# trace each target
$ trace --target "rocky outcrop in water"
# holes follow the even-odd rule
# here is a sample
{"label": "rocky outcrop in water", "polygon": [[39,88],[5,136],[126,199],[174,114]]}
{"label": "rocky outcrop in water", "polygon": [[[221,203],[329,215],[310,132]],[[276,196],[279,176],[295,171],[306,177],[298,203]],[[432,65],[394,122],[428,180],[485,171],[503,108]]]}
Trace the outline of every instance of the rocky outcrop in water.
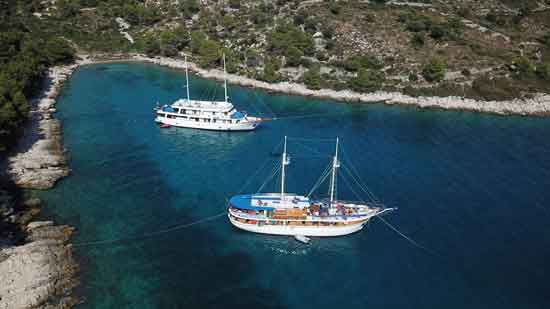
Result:
{"label": "rocky outcrop in water", "polygon": [[71,296],[71,289],[78,283],[72,280],[78,268],[72,257],[72,251],[67,242],[73,230],[67,226],[54,226],[50,220],[43,222],[32,222],[27,226],[28,238],[29,242],[23,245],[5,248],[0,250],[0,308],[67,308],[74,304],[76,299]]}
{"label": "rocky outcrop in water", "polygon": [[39,211],[40,200],[34,198],[21,203],[17,202],[12,193],[7,190],[0,190],[0,309],[17,308],[68,308],[75,304],[77,300],[71,294],[72,288],[78,283],[75,277],[78,268],[72,256],[72,250],[68,240],[74,229],[67,226],[56,226],[50,221],[29,222],[34,215]]}

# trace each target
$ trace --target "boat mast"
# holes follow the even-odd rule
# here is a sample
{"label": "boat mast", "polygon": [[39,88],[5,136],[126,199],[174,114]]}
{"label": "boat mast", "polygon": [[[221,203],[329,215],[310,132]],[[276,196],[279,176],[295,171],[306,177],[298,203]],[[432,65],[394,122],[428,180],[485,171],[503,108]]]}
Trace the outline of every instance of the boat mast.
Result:
{"label": "boat mast", "polygon": [[337,169],[340,165],[338,161],[338,153],[339,139],[337,136],[336,140],[336,144],[335,155],[333,159],[332,170],[331,182],[330,189],[330,203],[329,205],[331,208],[334,201],[335,191],[336,181],[336,177]]}
{"label": "boat mast", "polygon": [[186,79],[186,87],[187,95],[187,99],[188,103],[190,101],[189,84],[188,74],[188,70],[187,55],[185,55],[185,63]]}
{"label": "boat mast", "polygon": [[284,141],[284,148],[282,156],[281,175],[281,201],[284,200],[285,182],[285,166],[288,165],[287,154],[287,136],[285,136]]}
{"label": "boat mast", "polygon": [[225,52],[223,55],[223,60],[224,78],[224,99],[226,103],[228,101],[227,88],[227,82],[226,69]]}

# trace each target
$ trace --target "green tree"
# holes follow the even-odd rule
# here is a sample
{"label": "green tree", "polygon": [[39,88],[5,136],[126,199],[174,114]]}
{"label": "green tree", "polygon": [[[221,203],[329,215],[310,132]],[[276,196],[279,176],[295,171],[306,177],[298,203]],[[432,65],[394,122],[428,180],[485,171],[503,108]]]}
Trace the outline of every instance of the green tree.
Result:
{"label": "green tree", "polygon": [[149,35],[144,38],[143,48],[145,53],[149,56],[152,56],[157,55],[161,52],[159,40],[153,35]]}
{"label": "green tree", "polygon": [[528,58],[521,56],[523,57],[518,57],[514,62],[515,67],[516,65],[516,77],[522,79],[526,79],[534,77],[535,73],[535,67],[532,63]]}
{"label": "green tree", "polygon": [[190,41],[191,49],[193,53],[198,53],[203,42],[207,40],[206,34],[200,31],[192,31],[190,37]]}
{"label": "green tree", "polygon": [[287,62],[287,65],[292,66],[297,66],[301,63],[301,59],[304,55],[303,52],[299,49],[293,46],[289,46],[291,47],[287,49],[285,56],[288,58],[286,58]]}
{"label": "green tree", "polygon": [[13,98],[13,105],[14,107],[17,111],[18,115],[22,118],[26,118],[28,115],[29,110],[29,106],[24,94],[20,91],[16,92]]}
{"label": "green tree", "polygon": [[411,39],[411,44],[414,46],[412,47],[418,48],[423,47],[425,43],[424,35],[421,33],[414,33],[413,37]]}
{"label": "green tree", "polygon": [[278,60],[275,58],[266,58],[264,61],[264,66],[263,73],[261,77],[262,80],[272,83],[280,80],[280,76],[278,72],[277,71],[279,70],[280,66]]}
{"label": "green tree", "polygon": [[316,90],[321,89],[321,78],[320,73],[318,68],[312,68],[304,73],[303,78],[303,80],[308,89]]}
{"label": "green tree", "polygon": [[324,23],[321,28],[321,31],[325,39],[330,39],[334,36],[335,30],[334,26],[333,25],[328,23]]}
{"label": "green tree", "polygon": [[203,41],[199,49],[198,53],[200,57],[199,63],[201,67],[208,68],[212,67],[218,64],[220,60],[222,55],[221,51],[222,51],[221,45],[217,42],[210,39]]}
{"label": "green tree", "polygon": [[292,47],[296,47],[306,55],[314,55],[314,43],[313,39],[310,34],[305,33],[295,26],[288,24],[282,24],[277,27],[271,34],[268,38],[269,46],[268,46],[270,50],[276,53],[281,53],[286,55],[289,48]]}
{"label": "green tree", "polygon": [[384,80],[383,74],[381,72],[371,69],[361,68],[358,72],[356,77],[350,80],[350,88],[356,91],[363,92],[373,91],[379,89],[381,85]]}
{"label": "green tree", "polygon": [[331,1],[329,5],[329,9],[331,13],[336,15],[340,14],[342,8],[341,4],[335,1]]}
{"label": "green tree", "polygon": [[57,16],[62,19],[67,19],[74,16],[78,14],[80,7],[78,1],[64,0],[57,0],[56,2]]}
{"label": "green tree", "polygon": [[430,82],[438,82],[444,79],[446,70],[446,62],[439,58],[432,58],[428,63],[424,65],[422,72],[422,77],[423,75],[424,79]]}
{"label": "green tree", "polygon": [[430,30],[430,37],[434,39],[435,40],[442,40],[448,36],[448,33],[446,29],[442,26],[438,25],[434,25]]}
{"label": "green tree", "polygon": [[375,69],[377,70],[383,68],[383,63],[375,57],[367,55],[361,56],[353,56],[349,57],[344,61],[343,65],[346,70],[354,72],[362,68],[371,69]]}
{"label": "green tree", "polygon": [[193,15],[199,12],[200,11],[200,7],[199,0],[182,0],[184,1],[179,1],[179,8],[184,18],[189,19]]}

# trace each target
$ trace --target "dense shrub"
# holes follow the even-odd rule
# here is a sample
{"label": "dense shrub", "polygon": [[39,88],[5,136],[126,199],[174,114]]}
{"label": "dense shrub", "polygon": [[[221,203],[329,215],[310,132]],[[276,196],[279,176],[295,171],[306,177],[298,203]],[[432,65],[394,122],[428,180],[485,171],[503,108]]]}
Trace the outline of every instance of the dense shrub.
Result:
{"label": "dense shrub", "polygon": [[289,57],[295,47],[305,55],[313,55],[314,51],[314,44],[313,39],[310,34],[305,33],[295,26],[287,24],[284,24],[277,27],[271,34],[268,39],[269,43],[269,49],[276,54],[281,54]]}
{"label": "dense shrub", "polygon": [[516,69],[515,73],[516,78],[524,79],[528,79],[534,77],[535,73],[535,67],[529,59],[525,57],[520,57],[516,58],[513,64],[515,65]]}
{"label": "dense shrub", "polygon": [[424,46],[425,42],[424,35],[420,33],[415,33],[411,39],[411,43],[415,48],[419,48],[423,46]]}
{"label": "dense shrub", "polygon": [[322,82],[319,70],[317,68],[313,68],[304,73],[303,78],[303,80],[306,86],[310,89],[317,90],[322,88],[321,82]]}
{"label": "dense shrub", "polygon": [[371,56],[352,56],[344,60],[343,65],[344,69],[351,71],[357,71],[362,68],[371,69],[375,69],[377,70],[382,68],[383,64],[380,60],[375,57]]}
{"label": "dense shrub", "polygon": [[435,58],[423,66],[422,75],[427,81],[432,82],[438,82],[442,80],[445,76],[446,69],[446,65],[444,61],[443,60],[438,58]]}
{"label": "dense shrub", "polygon": [[381,72],[371,69],[361,68],[358,72],[357,76],[350,80],[349,84],[350,88],[356,91],[360,92],[364,92],[373,91],[379,89],[381,85],[384,80],[384,76]]}
{"label": "dense shrub", "polygon": [[302,56],[304,55],[302,51],[296,47],[292,46],[290,46],[286,52],[286,64],[290,66],[298,66],[301,62]]}
{"label": "dense shrub", "polygon": [[66,40],[56,37],[44,30],[43,22],[32,17],[29,11],[25,11],[25,7],[7,6],[0,11],[0,148],[0,152],[4,151],[13,141],[27,117],[29,110],[27,99],[35,95],[40,88],[43,75],[47,68],[56,64],[73,62],[74,51]]}
{"label": "dense shrub", "polygon": [[271,83],[276,82],[280,80],[280,76],[278,72],[280,65],[279,61],[275,58],[267,58],[264,60],[264,64],[263,73],[260,77],[263,81],[266,81]]}

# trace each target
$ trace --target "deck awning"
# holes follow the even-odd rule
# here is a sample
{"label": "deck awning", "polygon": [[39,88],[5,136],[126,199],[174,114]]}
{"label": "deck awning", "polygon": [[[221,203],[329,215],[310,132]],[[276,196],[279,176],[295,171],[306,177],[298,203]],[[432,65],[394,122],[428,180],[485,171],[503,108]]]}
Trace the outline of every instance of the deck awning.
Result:
{"label": "deck awning", "polygon": [[245,210],[252,210],[256,211],[265,210],[274,210],[274,208],[273,207],[261,206],[252,205],[252,195],[238,195],[232,197],[229,202],[233,207],[238,209]]}
{"label": "deck awning", "polygon": [[167,112],[172,112],[172,113],[176,111],[170,106],[164,106],[162,109],[162,111]]}

